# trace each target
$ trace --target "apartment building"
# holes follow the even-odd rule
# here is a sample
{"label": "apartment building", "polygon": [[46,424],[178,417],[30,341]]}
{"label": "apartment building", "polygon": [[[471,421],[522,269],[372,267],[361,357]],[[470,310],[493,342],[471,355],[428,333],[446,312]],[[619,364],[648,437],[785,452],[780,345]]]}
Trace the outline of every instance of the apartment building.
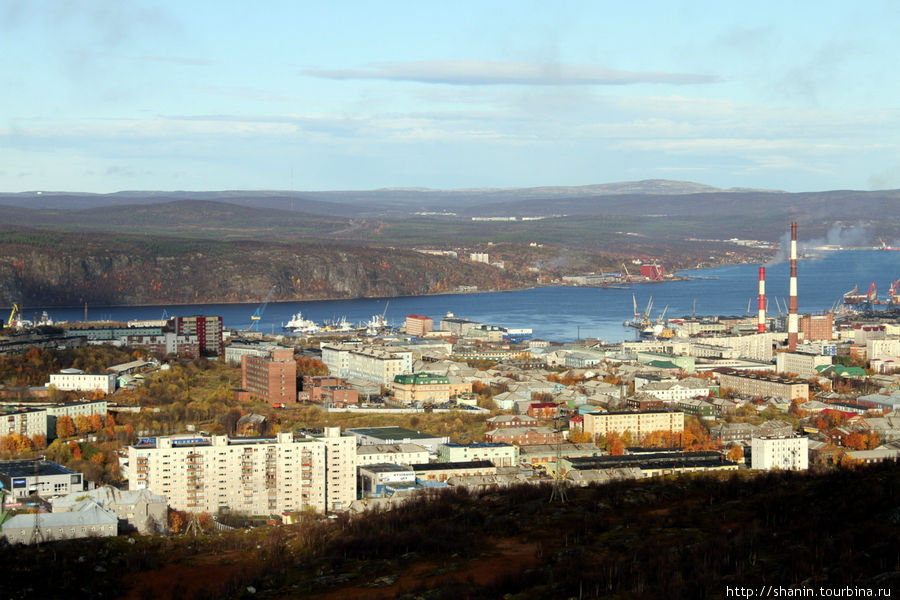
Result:
{"label": "apartment building", "polygon": [[741,395],[764,397],[779,397],[790,401],[795,399],[804,400],[808,399],[809,383],[802,380],[780,377],[770,373],[762,372],[758,373],[738,371],[733,369],[719,368],[715,370],[721,387],[733,390]]}
{"label": "apartment building", "polygon": [[776,469],[789,470],[808,470],[808,438],[800,436],[770,436],[766,437],[755,437],[751,439],[751,469],[770,470]]}
{"label": "apartment building", "polygon": [[327,366],[331,375],[346,378],[357,378],[382,385],[389,385],[394,379],[398,375],[412,372],[413,352],[406,350],[391,350],[373,347],[364,347],[352,344],[321,344],[322,362]]}
{"label": "apartment building", "polygon": [[242,387],[252,395],[263,398],[272,405],[292,404],[297,402],[297,366],[292,349],[274,349],[269,352],[268,356],[255,356],[247,354],[241,356],[241,365]]}
{"label": "apartment building", "polygon": [[223,318],[219,316],[206,316],[198,315],[185,317],[175,317],[175,333],[179,335],[195,335],[198,339],[200,355],[205,356],[220,356],[223,352]]}
{"label": "apartment building", "polygon": [[428,333],[434,331],[434,322],[432,318],[423,315],[411,314],[405,318],[405,330],[408,335],[415,336],[423,336]]}
{"label": "apartment building", "polygon": [[644,411],[640,412],[594,412],[583,415],[583,431],[595,438],[611,432],[623,433],[630,432],[633,440],[638,441],[647,434],[656,431],[666,431],[675,433],[684,431],[684,413],[679,411]]}
{"label": "apartment building", "polygon": [[64,391],[75,391],[92,392],[99,390],[105,394],[110,394],[114,392],[116,388],[116,375],[113,373],[86,373],[79,369],[69,368],[50,375],[50,380],[47,386],[53,386],[58,389]]}
{"label": "apartment building", "polygon": [[826,313],[821,315],[804,315],[799,318],[798,327],[799,332],[805,341],[830,340],[833,338],[833,313]]}
{"label": "apartment building", "polygon": [[297,437],[291,432],[281,432],[274,438],[239,438],[181,435],[146,439],[128,449],[129,490],[150,488],[167,497],[170,506],[179,510],[215,513],[222,509],[253,515],[262,515],[303,510],[309,508],[321,512],[347,509],[356,496],[356,457],[355,438],[341,433],[340,427],[326,427],[322,434]]}
{"label": "apartment building", "polygon": [[832,364],[832,356],[828,355],[793,352],[780,352],[776,354],[776,371],[780,373],[795,373],[798,377],[805,378],[809,378],[818,375],[816,367],[824,365],[828,365]]}

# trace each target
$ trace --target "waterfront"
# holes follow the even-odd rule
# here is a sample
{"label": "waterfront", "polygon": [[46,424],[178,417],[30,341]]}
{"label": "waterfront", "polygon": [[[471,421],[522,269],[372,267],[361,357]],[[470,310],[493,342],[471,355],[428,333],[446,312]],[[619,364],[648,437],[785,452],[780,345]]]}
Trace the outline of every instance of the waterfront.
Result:
{"label": "waterfront", "polygon": [[[726,266],[699,271],[685,271],[678,274],[703,278],[632,285],[630,289],[571,287],[543,287],[518,291],[414,297],[269,303],[258,326],[263,333],[280,333],[282,325],[300,310],[306,318],[321,322],[345,316],[352,323],[360,323],[386,310],[387,322],[400,327],[408,314],[423,314],[434,318],[436,324],[448,312],[470,320],[516,328],[531,327],[538,338],[562,341],[593,337],[613,342],[631,338],[633,331],[622,326],[622,322],[632,316],[632,293],[636,296],[639,308],[643,309],[652,295],[654,319],[668,304],[668,316],[721,314],[745,315],[749,302],[751,315],[756,313],[758,264]],[[799,308],[800,312],[819,312],[829,309],[841,300],[842,294],[857,285],[864,291],[872,280],[878,285],[879,293],[883,295],[892,280],[900,279],[900,252],[859,250],[835,252],[818,259],[800,260],[798,267]],[[138,319],[159,319],[165,310],[168,315],[214,314],[223,316],[226,327],[241,329],[249,326],[251,316],[259,306],[259,302],[243,304],[213,304],[170,306],[89,307],[89,318],[123,321]],[[767,267],[767,288],[770,314],[777,314],[774,297],[787,306],[789,263],[783,262]],[[84,308],[24,308],[24,314],[30,318],[45,309],[55,320],[81,320]]]}

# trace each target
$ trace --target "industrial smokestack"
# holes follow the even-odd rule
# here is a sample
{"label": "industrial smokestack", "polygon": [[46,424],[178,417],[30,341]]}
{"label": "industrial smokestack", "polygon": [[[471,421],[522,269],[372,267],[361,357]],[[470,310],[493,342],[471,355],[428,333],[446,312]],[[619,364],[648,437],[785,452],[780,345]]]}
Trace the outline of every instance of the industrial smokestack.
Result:
{"label": "industrial smokestack", "polygon": [[766,308],[765,285],[765,267],[759,267],[758,308],[758,325],[757,327],[758,333],[766,333]]}
{"label": "industrial smokestack", "polygon": [[788,347],[789,351],[795,351],[797,346],[799,330],[798,325],[798,308],[797,295],[798,291],[797,282],[797,222],[791,222],[790,270],[789,308],[788,317]]}

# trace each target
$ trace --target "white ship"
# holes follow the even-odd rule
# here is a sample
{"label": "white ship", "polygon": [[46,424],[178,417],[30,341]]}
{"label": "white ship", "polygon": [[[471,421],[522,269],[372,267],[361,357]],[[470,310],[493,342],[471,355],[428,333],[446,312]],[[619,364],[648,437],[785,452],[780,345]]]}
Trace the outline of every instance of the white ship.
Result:
{"label": "white ship", "polygon": [[286,331],[295,333],[312,334],[318,332],[320,329],[319,325],[313,321],[303,318],[302,313],[298,312],[285,324],[283,326],[283,330]]}

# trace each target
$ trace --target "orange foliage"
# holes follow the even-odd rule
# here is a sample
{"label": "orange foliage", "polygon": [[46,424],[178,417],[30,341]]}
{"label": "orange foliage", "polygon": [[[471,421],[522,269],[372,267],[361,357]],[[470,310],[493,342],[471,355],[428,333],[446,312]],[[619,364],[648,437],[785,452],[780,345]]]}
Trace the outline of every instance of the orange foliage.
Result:
{"label": "orange foliage", "polygon": [[73,419],[67,415],[63,415],[57,419],[56,428],[56,435],[61,438],[75,436],[75,425]]}

